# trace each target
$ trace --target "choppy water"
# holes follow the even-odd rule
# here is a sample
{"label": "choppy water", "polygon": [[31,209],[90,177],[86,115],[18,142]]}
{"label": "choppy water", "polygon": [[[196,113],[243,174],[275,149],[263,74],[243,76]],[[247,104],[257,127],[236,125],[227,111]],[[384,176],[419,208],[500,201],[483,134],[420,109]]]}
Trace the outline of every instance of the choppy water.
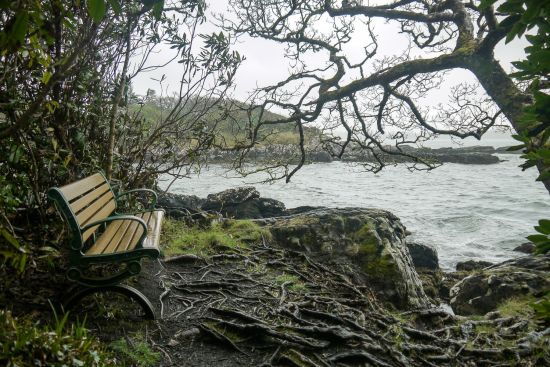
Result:
{"label": "choppy water", "polygon": [[288,208],[304,205],[336,207],[374,207],[389,210],[396,214],[413,234],[408,240],[434,245],[438,250],[441,264],[445,270],[452,270],[458,261],[474,259],[498,262],[519,255],[511,249],[526,241],[525,236],[533,233],[533,227],[539,219],[550,217],[550,197],[541,183],[535,182],[536,172],[533,168],[523,173],[518,166],[522,161],[515,155],[500,155],[508,161],[493,165],[471,165],[447,164],[430,172],[409,172],[404,166],[390,167],[375,175],[340,162],[312,164],[304,167],[293,179],[291,183],[255,184],[261,177],[222,177],[226,171],[220,166],[213,166],[196,177],[175,182],[170,188],[171,192],[197,195],[201,197],[233,187],[253,184],[263,196],[283,201]]}

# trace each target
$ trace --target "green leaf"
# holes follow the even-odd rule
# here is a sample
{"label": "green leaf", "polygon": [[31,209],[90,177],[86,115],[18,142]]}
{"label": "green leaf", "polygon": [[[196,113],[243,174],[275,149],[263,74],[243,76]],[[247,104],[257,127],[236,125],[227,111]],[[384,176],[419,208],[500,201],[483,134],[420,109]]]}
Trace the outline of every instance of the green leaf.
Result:
{"label": "green leaf", "polygon": [[116,15],[120,15],[122,11],[121,5],[120,4],[118,0],[108,0],[108,1]]}
{"label": "green leaf", "polygon": [[152,12],[152,13],[157,20],[160,20],[164,7],[164,0],[162,0],[157,2],[153,5]]}
{"label": "green leaf", "polygon": [[507,151],[516,151],[524,148],[527,146],[524,144],[520,144],[522,145],[517,145],[508,147],[506,150]]}
{"label": "green leaf", "polygon": [[18,241],[4,228],[0,228],[0,233],[5,240],[9,243],[16,249],[21,252],[25,252],[24,251]]}
{"label": "green leaf", "polygon": [[94,21],[96,23],[100,23],[104,17],[106,13],[106,7],[105,0],[88,0],[87,6],[89,14]]}
{"label": "green leaf", "polygon": [[24,42],[28,27],[29,19],[29,14],[25,11],[20,11],[16,16],[10,35],[12,39],[21,43]]}
{"label": "green leaf", "polygon": [[549,241],[549,240],[548,236],[540,234],[538,235],[531,235],[526,237],[528,240],[536,244],[541,243],[543,243]]}
{"label": "green leaf", "polygon": [[537,177],[536,181],[545,181],[549,179],[550,179],[550,172],[547,171],[542,173]]}
{"label": "green leaf", "polygon": [[549,234],[550,234],[550,220],[545,219],[541,219],[540,221],[539,219],[539,226],[545,231],[540,233]]}

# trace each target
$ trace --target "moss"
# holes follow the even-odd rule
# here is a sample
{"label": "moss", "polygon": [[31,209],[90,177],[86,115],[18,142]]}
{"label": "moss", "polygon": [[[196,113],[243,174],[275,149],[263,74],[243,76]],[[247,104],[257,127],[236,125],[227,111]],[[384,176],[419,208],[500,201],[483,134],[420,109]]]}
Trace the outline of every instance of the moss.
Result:
{"label": "moss", "polygon": [[239,220],[231,220],[221,223],[215,223],[206,228],[200,228],[196,226],[187,226],[182,222],[167,219],[163,225],[163,232],[161,238],[164,244],[163,251],[165,255],[172,256],[178,254],[192,254],[204,257],[217,253],[222,249],[229,251],[236,249],[248,249],[248,243],[261,241],[264,238],[270,240],[271,236],[270,232],[251,221]]}
{"label": "moss", "polygon": [[281,222],[281,225],[287,227],[291,227],[302,226],[306,225],[317,224],[320,222],[320,218],[314,217],[300,216],[296,216],[298,217],[291,218],[285,221]]}
{"label": "moss", "polygon": [[305,290],[306,289],[306,285],[300,280],[298,276],[290,274],[283,273],[275,278],[275,280],[277,284],[281,285],[286,282],[290,282],[290,284],[288,288],[289,289],[296,292],[300,292]]}
{"label": "moss", "polygon": [[503,317],[513,317],[520,316],[531,320],[534,315],[534,311],[530,304],[536,299],[531,296],[520,297],[512,298],[507,300],[503,303],[497,309]]}
{"label": "moss", "polygon": [[154,352],[145,340],[143,333],[136,333],[131,336],[119,339],[111,343],[110,347],[122,361],[124,365],[128,365],[144,367],[155,366],[160,360],[161,356],[159,352]]}
{"label": "moss", "polygon": [[475,326],[475,329],[476,333],[481,334],[493,335],[497,333],[497,330],[495,326],[488,324],[479,324]]}
{"label": "moss", "polygon": [[391,255],[383,253],[383,249],[379,244],[378,239],[373,229],[371,229],[372,225],[373,224],[367,223],[354,233],[352,237],[359,245],[358,255],[359,255],[363,264],[363,270],[368,274],[377,278],[393,278],[398,272],[398,271]]}

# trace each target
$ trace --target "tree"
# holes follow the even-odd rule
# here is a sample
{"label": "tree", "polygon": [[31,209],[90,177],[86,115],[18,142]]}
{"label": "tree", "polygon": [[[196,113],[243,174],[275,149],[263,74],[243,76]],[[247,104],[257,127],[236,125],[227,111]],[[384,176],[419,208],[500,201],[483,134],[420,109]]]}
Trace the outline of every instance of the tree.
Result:
{"label": "tree", "polygon": [[[37,209],[44,219],[46,188],[68,182],[102,168],[113,178],[124,177],[127,185],[154,184],[159,173],[178,171],[199,161],[196,153],[210,143],[216,125],[206,125],[204,120],[221,118],[223,102],[232,85],[235,72],[241,61],[240,55],[229,49],[230,41],[221,33],[201,35],[199,29],[204,20],[205,4],[201,1],[148,1],[90,0],[78,2],[46,1],[13,1],[0,3],[0,49],[0,180],[5,188],[0,195],[0,211],[3,218],[15,213],[15,208]],[[152,62],[150,57],[163,44],[172,50],[168,61],[178,62],[181,67],[178,83],[179,89],[161,115],[154,120],[145,117],[131,90],[131,82],[137,75],[163,67]],[[156,99],[152,92],[147,98]]]}
{"label": "tree", "polygon": [[[285,111],[288,117],[280,119],[262,119],[250,129],[250,139],[238,143],[235,148],[246,149],[253,145],[260,125],[295,124],[301,137],[304,126],[314,121],[325,121],[324,147],[333,155],[340,157],[348,150],[358,147],[370,151],[377,161],[369,169],[378,170],[385,166],[384,155],[405,155],[415,163],[414,167],[432,168],[431,162],[410,155],[402,146],[423,141],[432,136],[447,135],[463,138],[470,136],[478,139],[493,126],[503,124],[505,117],[521,139],[528,142],[528,151],[547,142],[540,135],[540,121],[524,119],[525,108],[533,104],[533,94],[545,86],[541,83],[522,89],[502,67],[493,54],[496,46],[513,30],[521,16],[517,14],[506,15],[503,10],[494,10],[493,1],[429,0],[397,0],[381,5],[363,5],[361,1],[308,0],[276,1],[231,0],[230,14],[221,18],[224,27],[235,34],[261,38],[285,45],[287,58],[293,61],[295,67],[288,77],[275,85],[259,89],[252,98],[259,103],[252,107],[260,112],[274,107]],[[475,76],[480,86],[463,83],[452,90],[450,104],[431,111],[421,107],[418,101],[440,86],[447,72],[455,69],[467,69]],[[399,55],[378,55],[379,42],[374,29],[384,21],[395,25],[399,33],[407,36],[408,45]],[[541,173],[541,179],[550,192],[548,164],[537,158],[536,163]],[[353,60],[347,52],[361,41],[364,51],[361,60]],[[282,175],[288,179],[300,168],[300,164],[290,171],[287,166]],[[343,127],[346,137],[342,140],[335,130]],[[305,161],[305,148],[300,146],[301,163]],[[509,4],[523,2],[509,0]]]}

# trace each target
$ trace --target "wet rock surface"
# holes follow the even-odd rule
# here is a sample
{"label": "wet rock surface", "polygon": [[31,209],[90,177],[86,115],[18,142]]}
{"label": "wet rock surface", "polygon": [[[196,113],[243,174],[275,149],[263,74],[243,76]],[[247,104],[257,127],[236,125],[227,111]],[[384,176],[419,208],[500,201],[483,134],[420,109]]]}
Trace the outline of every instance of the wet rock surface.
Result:
{"label": "wet rock surface", "polygon": [[494,263],[489,262],[485,261],[475,260],[466,260],[468,261],[458,262],[456,265],[456,270],[459,271],[469,271],[478,270],[494,265]]}
{"label": "wet rock surface", "polygon": [[550,267],[550,255],[534,257],[530,256],[507,261],[484,269],[470,275],[458,282],[450,291],[451,305],[455,313],[463,315],[481,315],[494,310],[504,301],[516,297],[531,295],[540,295],[550,290],[550,281],[548,271]]}
{"label": "wet rock surface", "polygon": [[435,270],[439,269],[439,265],[438,256],[437,250],[433,247],[425,244],[413,243],[406,243],[413,261],[415,268],[423,268],[431,270]]}
{"label": "wet rock surface", "polygon": [[366,276],[365,281],[374,286],[382,297],[400,307],[427,307],[428,301],[417,273],[414,268],[410,254],[405,242],[405,228],[397,217],[388,211],[374,209],[352,208],[321,208],[283,217],[266,219],[259,221],[271,231],[275,240],[281,247],[310,254],[314,258],[329,261],[348,262],[358,265]]}
{"label": "wet rock surface", "polygon": [[176,218],[180,218],[189,213],[214,212],[219,213],[225,217],[240,219],[254,219],[271,217],[285,215],[286,211],[285,205],[281,202],[273,199],[265,198],[261,198],[259,192],[253,187],[241,187],[229,189],[218,193],[208,195],[206,199],[191,195],[164,194],[160,197],[157,206],[166,210],[167,214]]}

